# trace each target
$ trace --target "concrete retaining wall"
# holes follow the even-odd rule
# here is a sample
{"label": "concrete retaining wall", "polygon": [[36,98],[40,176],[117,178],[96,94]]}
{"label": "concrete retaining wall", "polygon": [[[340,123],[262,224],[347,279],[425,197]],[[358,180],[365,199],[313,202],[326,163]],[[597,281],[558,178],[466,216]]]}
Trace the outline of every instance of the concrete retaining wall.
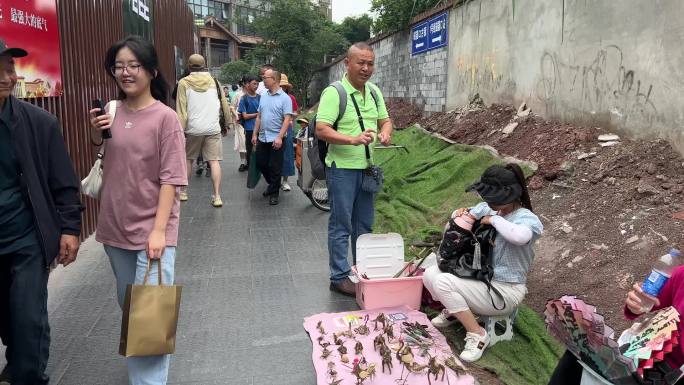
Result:
{"label": "concrete retaining wall", "polygon": [[606,126],[627,131],[637,136],[666,136],[682,151],[684,147],[684,51],[681,44],[684,36],[684,4],[678,0],[648,2],[633,0],[606,1],[594,0],[559,0],[549,1],[519,0],[471,0],[457,6],[450,12],[450,52],[448,76],[447,110],[463,105],[475,93],[479,93],[486,103],[497,102],[515,104],[526,101],[536,113],[570,122]]}
{"label": "concrete retaining wall", "polygon": [[[402,31],[371,44],[375,51],[376,57],[376,69],[371,81],[379,86],[385,97],[389,99],[396,98],[405,99],[422,107],[427,112],[443,111],[446,105],[447,67],[448,47],[443,47],[411,58],[411,31]],[[345,71],[344,61],[342,60],[322,71],[312,85],[311,90],[312,100],[317,101],[323,88],[330,83],[341,78]]]}
{"label": "concrete retaining wall", "polygon": [[[525,100],[538,114],[568,122],[614,128],[639,136],[658,136],[668,138],[679,150],[684,152],[684,37],[684,3],[679,0],[662,0],[651,2],[636,0],[605,1],[601,0],[466,0],[459,2],[449,10],[449,46],[411,58],[410,53],[410,31],[401,31],[373,43],[377,54],[376,73],[373,79],[388,97],[407,99],[423,107],[425,111],[447,111],[466,104],[475,93],[479,93],[486,103],[496,102],[516,105]],[[321,72],[318,88],[340,77],[344,65],[340,62]]]}

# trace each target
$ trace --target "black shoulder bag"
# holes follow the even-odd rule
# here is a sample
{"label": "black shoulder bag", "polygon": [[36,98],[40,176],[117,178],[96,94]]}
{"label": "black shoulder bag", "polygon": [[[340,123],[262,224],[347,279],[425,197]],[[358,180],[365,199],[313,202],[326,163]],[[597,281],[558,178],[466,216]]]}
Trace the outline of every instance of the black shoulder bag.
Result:
{"label": "black shoulder bag", "polygon": [[[472,231],[464,229],[456,224],[452,217],[449,222],[438,250],[438,266],[441,271],[452,274],[461,278],[478,280],[486,284],[493,307],[497,310],[503,310],[506,306],[504,297],[491,283],[494,274],[493,261],[493,252],[497,233],[493,226],[482,224],[479,219],[474,223]],[[497,307],[492,296],[492,291],[503,301],[503,307]]]}
{"label": "black shoulder bag", "polygon": [[[384,171],[378,166],[373,164],[370,154],[369,146],[365,144],[365,151],[368,167],[364,170],[361,189],[366,192],[373,193],[379,192],[382,188],[384,180]],[[351,98],[357,114],[361,130],[363,132],[365,131],[365,127],[361,113],[354,95],[352,93]]]}

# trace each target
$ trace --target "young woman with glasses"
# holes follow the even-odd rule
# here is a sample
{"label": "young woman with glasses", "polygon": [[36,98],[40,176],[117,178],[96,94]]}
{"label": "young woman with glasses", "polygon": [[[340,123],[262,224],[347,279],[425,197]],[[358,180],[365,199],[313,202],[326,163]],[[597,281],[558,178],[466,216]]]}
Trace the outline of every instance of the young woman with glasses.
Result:
{"label": "young woman with glasses", "polygon": [[[91,126],[99,137],[104,129],[110,129],[112,137],[104,140],[105,150],[102,186],[96,240],[103,243],[116,279],[118,304],[123,305],[127,284],[142,284],[148,259],[160,260],[164,284],[172,284],[174,279],[174,266],[178,232],[180,203],[179,198],[180,186],[187,185],[184,135],[175,112],[167,106],[168,86],[159,69],[157,54],[151,43],[139,37],[130,37],[114,44],[106,53],[105,64],[109,74],[116,83],[119,91],[118,99],[109,103],[105,110],[111,111],[113,102],[117,104],[114,120],[110,114],[97,116],[98,109],[90,110]],[[170,357],[165,356],[129,357],[127,361],[130,384],[166,384]],[[151,270],[150,283],[158,283],[157,268]]]}

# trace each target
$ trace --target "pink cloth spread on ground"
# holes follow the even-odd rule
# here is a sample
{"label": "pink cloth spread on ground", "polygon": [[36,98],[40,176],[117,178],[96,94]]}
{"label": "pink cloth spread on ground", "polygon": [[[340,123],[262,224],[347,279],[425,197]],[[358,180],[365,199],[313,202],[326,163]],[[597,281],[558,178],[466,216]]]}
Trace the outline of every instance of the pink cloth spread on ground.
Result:
{"label": "pink cloth spread on ground", "polygon": [[[401,307],[370,310],[364,310],[340,313],[323,313],[307,317],[304,321],[304,327],[312,340],[313,348],[312,358],[316,373],[318,385],[328,385],[334,382],[329,372],[329,364],[333,362],[339,385],[357,385],[357,378],[352,372],[353,361],[362,355],[355,355],[355,344],[360,341],[363,346],[362,354],[370,364],[375,364],[375,378],[364,380],[363,385],[395,385],[399,384],[428,385],[427,368],[418,373],[409,373],[400,363],[396,356],[400,335],[405,340],[402,328],[404,322],[413,323],[418,322],[425,325],[434,342],[428,351],[429,355],[437,357],[439,363],[443,363],[445,359],[454,355],[445,338],[429,321],[425,314],[405,307]],[[383,374],[380,354],[374,350],[374,340],[382,331],[381,326],[376,332],[374,320],[380,313],[384,313],[393,323],[393,329],[396,340],[388,343],[392,353],[392,366],[391,375],[387,369]],[[342,362],[338,347],[334,342],[333,333],[339,334],[348,330],[351,321],[353,330],[364,324],[365,315],[369,316],[368,326],[370,333],[364,336],[354,332],[354,338],[341,337],[347,350],[348,364]],[[436,380],[431,376],[431,384],[474,385],[476,380],[469,374],[457,375],[453,370],[446,368],[444,379],[441,374]],[[326,358],[321,358],[324,348],[319,343],[318,338],[322,335],[317,326],[319,321],[325,332],[322,342],[331,344],[326,348],[332,353]],[[421,357],[419,348],[412,348],[415,361],[420,365],[428,364],[429,356]],[[398,382],[403,369],[403,381]]]}

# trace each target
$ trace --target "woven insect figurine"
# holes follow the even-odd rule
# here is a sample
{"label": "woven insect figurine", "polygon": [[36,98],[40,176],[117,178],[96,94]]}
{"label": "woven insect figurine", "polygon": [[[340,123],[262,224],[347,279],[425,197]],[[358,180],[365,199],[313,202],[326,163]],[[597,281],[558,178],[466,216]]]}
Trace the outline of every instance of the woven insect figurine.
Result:
{"label": "woven insect figurine", "polygon": [[357,341],[356,345],[355,343],[355,354],[357,355],[361,355],[363,351],[363,345],[360,341]]}
{"label": "woven insect figurine", "polygon": [[326,335],[326,331],[324,329],[322,325],[322,321],[319,321],[316,326],[321,335]]}
{"label": "woven insect figurine", "polygon": [[364,319],[364,324],[361,325],[355,329],[353,330],[360,335],[365,336],[366,336],[370,333],[370,329],[367,326],[367,324],[369,320],[369,315],[367,314]]}
{"label": "woven insect figurine", "polygon": [[387,345],[383,344],[380,348],[380,352],[382,365],[382,371],[384,374],[385,370],[386,365],[387,366],[389,373],[390,374],[391,374],[393,366],[392,359],[392,354],[391,350]]}
{"label": "woven insect figurine", "polygon": [[444,365],[438,362],[436,357],[430,356],[430,359],[428,363],[428,383],[431,385],[430,375],[433,375],[436,382],[440,373],[442,376],[441,380],[443,383],[446,371],[446,370]]}
{"label": "woven insect figurine", "polygon": [[384,313],[380,313],[373,321],[374,321],[374,330],[376,331],[380,330],[378,328],[378,323],[381,323],[383,327],[383,330],[386,326],[387,318],[385,314]]}
{"label": "woven insect figurine", "polygon": [[340,353],[340,358],[341,362],[346,363],[350,362],[347,356],[347,349],[344,345],[340,345],[338,348],[338,352]]}

